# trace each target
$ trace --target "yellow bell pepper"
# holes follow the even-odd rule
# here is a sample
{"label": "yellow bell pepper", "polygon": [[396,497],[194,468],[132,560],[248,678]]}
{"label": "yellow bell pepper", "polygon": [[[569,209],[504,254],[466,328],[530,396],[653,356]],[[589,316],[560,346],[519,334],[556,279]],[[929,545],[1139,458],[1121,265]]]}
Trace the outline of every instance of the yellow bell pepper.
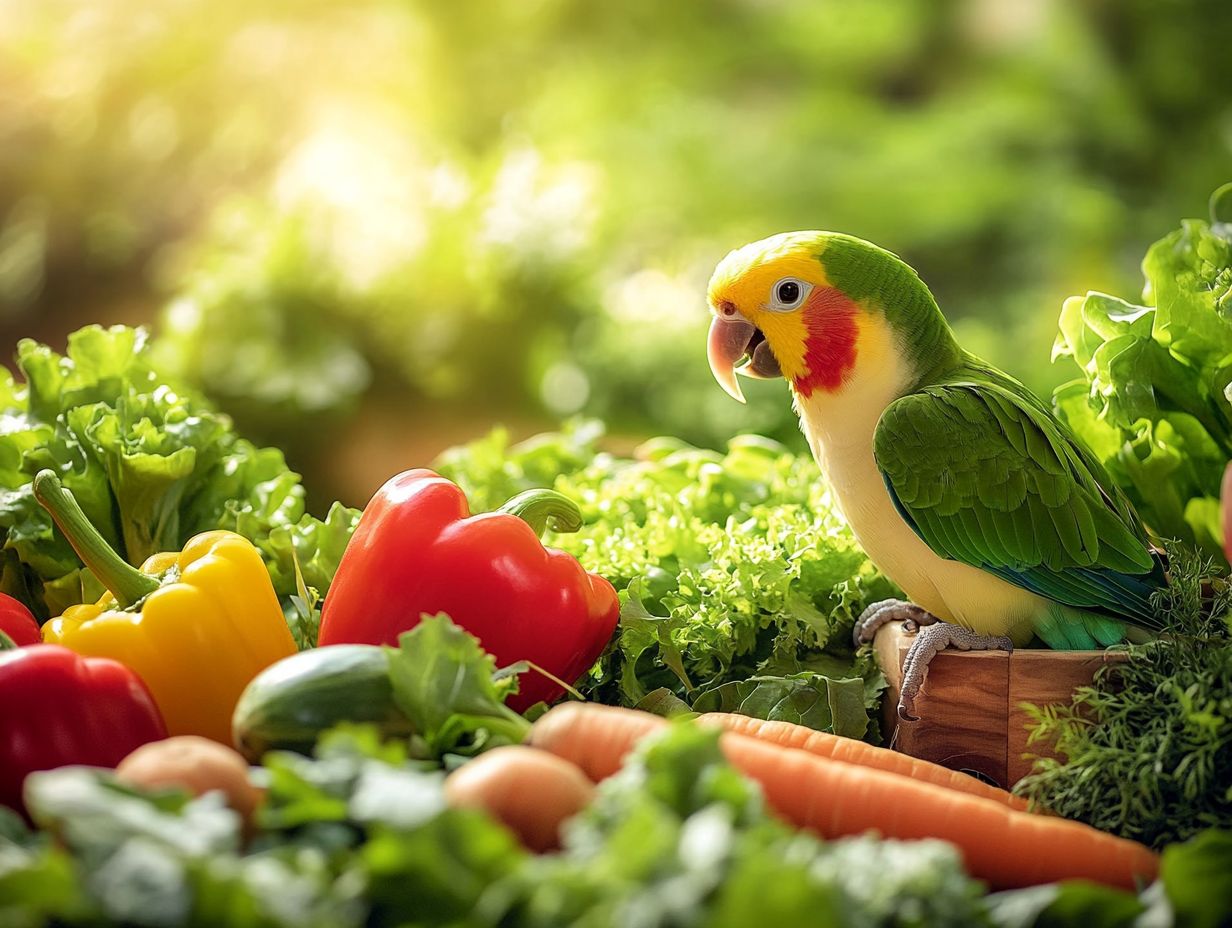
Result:
{"label": "yellow bell pepper", "polygon": [[96,531],[54,472],[45,469],[34,478],[34,493],[83,561],[110,592],[96,603],[73,606],[43,627],[43,641],[62,645],[82,655],[112,658],[128,666],[143,679],[156,701],[171,735],[197,734],[230,745],[232,713],[242,690],[263,668],[297,651],[261,556],[248,539],[229,531],[210,531],[192,537],[180,552],[151,555],[139,570],[125,562]]}

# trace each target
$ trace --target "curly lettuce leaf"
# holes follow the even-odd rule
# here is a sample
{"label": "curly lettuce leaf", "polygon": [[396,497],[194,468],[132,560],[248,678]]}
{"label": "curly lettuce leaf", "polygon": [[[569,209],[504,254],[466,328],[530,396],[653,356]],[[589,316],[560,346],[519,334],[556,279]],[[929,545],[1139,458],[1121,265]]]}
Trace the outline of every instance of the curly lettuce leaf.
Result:
{"label": "curly lettuce leaf", "polygon": [[[276,592],[282,597],[298,592],[295,571],[297,565],[305,584],[323,599],[337,570],[337,566],[358,522],[361,512],[335,501],[323,521],[309,514],[301,515],[296,521],[274,527],[256,543],[266,560]],[[241,512],[237,518],[234,529],[251,537],[252,525]]]}
{"label": "curly lettuce leaf", "polygon": [[[260,509],[245,512],[229,506],[226,511],[236,519],[232,525],[224,518],[223,525],[252,538],[265,560],[274,588],[284,605],[284,614],[300,649],[316,646],[320,620],[319,603],[323,602],[345,550],[358,523],[361,512],[334,502],[324,521],[305,513],[294,523],[277,525],[262,534]],[[261,491],[248,498],[261,498]]]}
{"label": "curly lettuce leaf", "polygon": [[186,536],[181,523],[181,507],[186,492],[215,466],[224,436],[229,430],[229,422],[220,416],[191,410],[187,402],[165,387],[150,395],[118,396],[113,407],[102,403],[70,408],[63,414],[71,431],[102,466],[116,504],[125,556],[136,565],[159,551],[175,550]]}
{"label": "curly lettuce leaf", "polygon": [[148,362],[148,334],[144,329],[115,326],[107,328],[91,324],[68,335],[66,353],[62,356],[49,347],[30,339],[22,339],[17,345],[17,362],[27,382],[29,413],[42,422],[54,422],[59,414],[68,409],[100,402],[108,403],[129,390],[138,393],[151,393],[157,386],[160,379]]}

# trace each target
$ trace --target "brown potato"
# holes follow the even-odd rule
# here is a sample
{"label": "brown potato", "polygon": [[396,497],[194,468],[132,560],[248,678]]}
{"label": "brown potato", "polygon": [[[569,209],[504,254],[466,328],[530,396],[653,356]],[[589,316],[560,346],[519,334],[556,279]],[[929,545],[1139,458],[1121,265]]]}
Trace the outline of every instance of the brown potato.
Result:
{"label": "brown potato", "polygon": [[560,847],[560,827],[563,822],[587,806],[593,798],[594,786],[577,766],[545,751],[523,746],[507,746],[494,749],[469,762],[450,775],[445,782],[446,797],[452,806],[483,809],[510,828],[527,848],[540,853]]}
{"label": "brown potato", "polygon": [[124,758],[115,770],[117,779],[130,785],[148,788],[183,788],[196,797],[213,790],[220,790],[225,794],[228,805],[240,815],[247,829],[264,794],[250,782],[248,762],[235,751],[214,741],[194,735],[172,737],[143,745]]}

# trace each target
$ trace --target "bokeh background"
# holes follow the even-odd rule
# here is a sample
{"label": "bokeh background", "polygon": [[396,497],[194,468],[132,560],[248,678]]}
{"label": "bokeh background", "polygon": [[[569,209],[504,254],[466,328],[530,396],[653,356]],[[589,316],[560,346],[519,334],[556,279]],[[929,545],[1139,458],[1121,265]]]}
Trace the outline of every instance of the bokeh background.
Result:
{"label": "bokeh background", "polygon": [[28,335],[62,348],[66,333],[89,322],[151,325],[162,361],[198,385],[254,439],[284,447],[319,509],[332,498],[359,505],[384,477],[503,422],[521,436],[579,414],[607,419],[614,442],[663,432],[711,445],[747,429],[799,443],[783,383],[750,384],[751,404],[740,408],[713,385],[704,360],[704,282],[727,249],[786,228],[832,228],[867,237],[903,255],[931,285],[966,345],[1043,391],[1074,374],[1049,365],[1057,314],[1065,296],[1096,289],[1132,296],[1142,287],[1137,265],[1147,245],[1188,215],[1204,216],[1207,193],[1232,175],[1232,3],[1177,0],[681,0],[507,0],[354,2],[218,0],[0,0],[0,353]]}

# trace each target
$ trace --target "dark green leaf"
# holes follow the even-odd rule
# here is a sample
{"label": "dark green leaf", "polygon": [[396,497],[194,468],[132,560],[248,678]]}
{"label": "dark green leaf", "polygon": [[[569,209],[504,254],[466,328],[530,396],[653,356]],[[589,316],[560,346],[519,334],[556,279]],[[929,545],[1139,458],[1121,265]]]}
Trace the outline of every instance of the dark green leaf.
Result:
{"label": "dark green leaf", "polygon": [[671,690],[661,687],[647,694],[634,708],[635,708],[668,718],[678,716],[696,714],[689,704],[678,698]]}
{"label": "dark green leaf", "polygon": [[1186,843],[1172,845],[1163,851],[1161,877],[1167,897],[1176,915],[1178,924],[1195,928],[1215,928],[1232,924],[1232,831],[1212,829],[1202,832]]}
{"label": "dark green leaf", "polygon": [[704,691],[693,701],[693,709],[698,712],[731,712],[756,718],[787,722],[858,739],[864,736],[868,723],[868,717],[865,707],[865,681],[859,678],[834,679],[815,673],[803,672],[780,677],[752,677],[746,680],[722,684]]}

